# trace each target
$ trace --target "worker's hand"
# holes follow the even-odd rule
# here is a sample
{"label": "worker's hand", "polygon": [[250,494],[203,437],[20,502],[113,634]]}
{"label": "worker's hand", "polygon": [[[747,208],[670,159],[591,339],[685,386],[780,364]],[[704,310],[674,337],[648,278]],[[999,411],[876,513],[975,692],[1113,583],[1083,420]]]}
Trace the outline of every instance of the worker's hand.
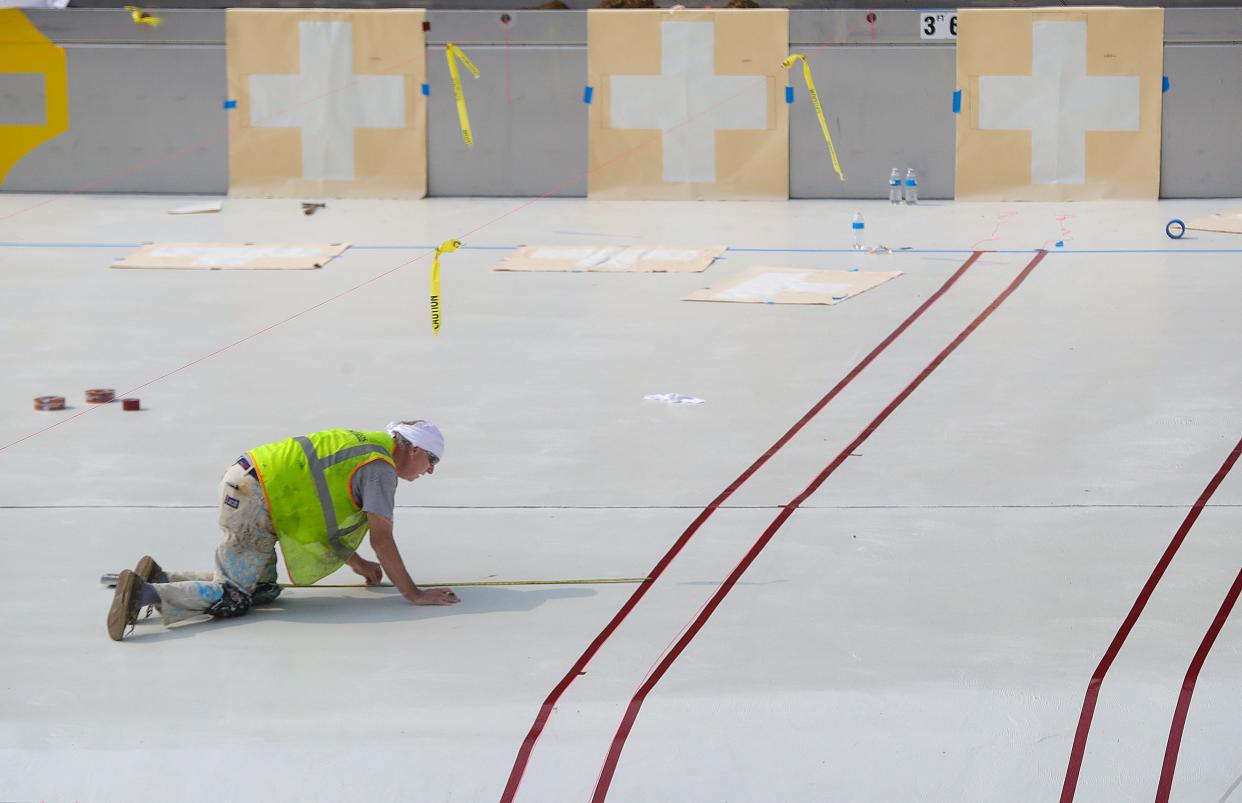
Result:
{"label": "worker's hand", "polygon": [[364,578],[367,585],[378,585],[383,580],[383,570],[380,563],[372,561],[359,557],[356,565],[351,566],[353,571]]}
{"label": "worker's hand", "polygon": [[418,605],[449,605],[458,603],[460,600],[452,590],[447,588],[434,588],[430,589],[416,589],[413,593],[404,595],[411,604]]}

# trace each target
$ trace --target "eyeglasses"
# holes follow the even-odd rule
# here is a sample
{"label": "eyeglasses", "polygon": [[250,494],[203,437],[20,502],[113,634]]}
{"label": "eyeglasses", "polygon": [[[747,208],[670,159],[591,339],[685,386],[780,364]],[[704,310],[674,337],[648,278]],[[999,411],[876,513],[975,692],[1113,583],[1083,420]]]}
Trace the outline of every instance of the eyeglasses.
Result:
{"label": "eyeglasses", "polygon": [[429,463],[429,465],[433,468],[440,462],[440,458],[426,449],[422,449],[427,456]]}

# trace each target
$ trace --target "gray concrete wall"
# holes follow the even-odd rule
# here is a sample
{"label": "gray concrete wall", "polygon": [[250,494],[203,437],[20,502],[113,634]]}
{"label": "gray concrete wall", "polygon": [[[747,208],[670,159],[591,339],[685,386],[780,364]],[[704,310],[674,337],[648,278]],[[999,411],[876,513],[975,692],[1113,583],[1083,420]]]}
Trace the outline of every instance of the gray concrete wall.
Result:
{"label": "gray concrete wall", "polygon": [[[20,161],[2,184],[7,191],[47,191],[224,193],[227,189],[227,135],[224,12],[165,10],[165,24],[155,29],[133,26],[124,12],[112,8],[27,12],[40,30],[66,48],[70,90],[70,130]],[[509,11],[510,23],[500,23],[501,11],[432,11],[427,58],[430,93],[428,123],[429,193],[440,196],[584,195],[587,164],[586,51],[585,13]],[[924,198],[953,197],[955,119],[951,111],[955,52],[952,44],[919,41],[915,10],[878,10],[874,27],[866,22],[864,10],[791,10],[790,49],[810,55],[847,181],[842,184],[834,173],[799,74],[790,127],[790,186],[792,198],[884,197],[891,167],[915,167]],[[1163,104],[1162,195],[1166,197],[1242,197],[1242,166],[1234,144],[1242,114],[1242,9],[1238,8],[1182,8],[1166,11],[1165,71],[1172,84]],[[477,146],[468,151],[461,141],[442,46],[447,40],[460,42],[484,74],[479,80],[464,78]],[[30,82],[0,82],[0,125],[30,113]]]}

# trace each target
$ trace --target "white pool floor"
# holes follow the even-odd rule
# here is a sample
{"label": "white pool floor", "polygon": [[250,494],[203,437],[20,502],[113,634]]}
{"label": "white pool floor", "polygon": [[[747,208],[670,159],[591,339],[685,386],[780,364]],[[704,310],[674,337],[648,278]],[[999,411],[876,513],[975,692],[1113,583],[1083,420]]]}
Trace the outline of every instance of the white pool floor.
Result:
{"label": "white pool floor", "polygon": [[[0,203],[0,521],[6,553],[0,564],[0,801],[44,801],[1054,801],[1061,797],[1089,682],[1179,528],[1185,537],[1100,683],[1073,799],[1108,803],[1156,799],[1180,690],[1212,622],[1225,623],[1204,653],[1183,722],[1170,800],[1241,801],[1242,627],[1219,611],[1242,566],[1242,470],[1227,465],[1242,436],[1242,235],[1195,232],[1171,241],[1164,224],[1242,205],[1239,201],[1048,204],[925,203],[913,209],[872,202],[674,203],[436,199],[417,202],[334,202],[308,218],[294,201],[226,200],[221,214],[169,216],[187,198],[1,195]],[[103,628],[111,594],[98,580],[150,553],[166,568],[209,569],[217,538],[215,496],[220,473],[246,449],[291,435],[419,417],[437,422],[448,439],[442,466],[398,491],[397,542],[419,583],[645,577],[686,532],[691,537],[580,670],[573,667],[639,587],[633,584],[461,586],[455,608],[413,608],[391,589],[295,589],[245,618],[164,628],[151,618],[119,644]],[[701,274],[503,273],[491,267],[516,244],[727,244],[726,256]],[[109,270],[111,261],[144,242],[350,242],[344,256],[314,271]],[[903,276],[834,307],[690,302],[682,296],[757,266],[902,271]],[[443,258],[444,329],[433,338],[428,313],[429,246],[457,236],[467,247]],[[713,501],[862,362],[839,392],[717,506]],[[142,412],[84,405],[82,390],[103,386],[141,398]],[[906,250],[860,257],[847,251],[854,211],[864,212],[869,242]],[[873,359],[865,359],[968,261],[972,251],[986,251]],[[563,687],[524,762],[518,753],[557,684]],[[33,397],[63,394],[71,410],[35,412]],[[673,391],[706,400],[678,407],[642,398]],[[700,629],[686,630],[714,594],[726,592]],[[748,552],[755,558],[735,584],[722,584]],[[640,708],[630,704],[654,669]],[[360,582],[346,569],[326,582]]]}

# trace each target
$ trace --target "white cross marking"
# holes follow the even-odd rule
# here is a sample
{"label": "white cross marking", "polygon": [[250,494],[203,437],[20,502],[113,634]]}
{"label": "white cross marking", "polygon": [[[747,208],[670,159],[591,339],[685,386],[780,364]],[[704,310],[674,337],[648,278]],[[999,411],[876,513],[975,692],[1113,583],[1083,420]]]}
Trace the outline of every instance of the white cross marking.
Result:
{"label": "white cross marking", "polygon": [[[668,182],[714,183],[716,179],[715,130],[767,129],[767,85],[763,76],[719,76],[715,74],[714,43],[714,24],[709,22],[662,22],[661,26],[662,46],[661,75],[611,75],[610,115],[612,128],[659,128],[663,133],[663,179]],[[757,94],[751,91],[757,83],[761,91]]]}
{"label": "white cross marking", "polygon": [[1085,184],[1086,131],[1139,131],[1139,76],[1087,76],[1086,71],[1087,23],[1070,20],[1066,22],[1035,22],[1032,26],[1032,67],[1030,76],[979,76],[979,125],[981,129],[1032,130],[1031,184]]}
{"label": "white cross marking", "polygon": [[347,22],[299,22],[299,75],[249,75],[251,126],[268,128],[300,128],[303,179],[350,180],[355,179],[354,158],[354,130],[360,128],[406,128],[405,76],[357,75],[353,73],[352,23]]}

